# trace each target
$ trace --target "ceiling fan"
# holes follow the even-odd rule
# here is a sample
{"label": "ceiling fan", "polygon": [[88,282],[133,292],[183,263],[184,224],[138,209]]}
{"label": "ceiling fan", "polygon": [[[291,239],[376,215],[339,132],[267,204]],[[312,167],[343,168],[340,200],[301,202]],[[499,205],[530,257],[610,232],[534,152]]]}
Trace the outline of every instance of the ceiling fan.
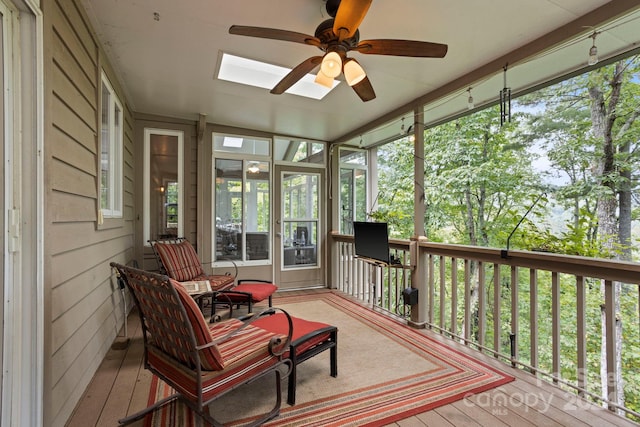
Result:
{"label": "ceiling fan", "polygon": [[428,57],[441,58],[446,55],[448,46],[444,44],[409,40],[385,39],[360,40],[358,27],[364,18],[373,0],[326,0],[326,9],[331,19],[327,19],[318,26],[314,36],[286,30],[248,26],[232,25],[229,29],[230,34],[294,42],[315,46],[324,52],[324,55],[311,57],[296,66],[270,92],[274,94],[282,94],[299,80],[318,66],[320,66],[315,82],[332,88],[334,79],[343,73],[347,82],[361,99],[366,102],[376,97],[374,90],[364,70],[356,60],[347,57],[347,52],[354,51],[364,54],[370,54],[415,57]]}

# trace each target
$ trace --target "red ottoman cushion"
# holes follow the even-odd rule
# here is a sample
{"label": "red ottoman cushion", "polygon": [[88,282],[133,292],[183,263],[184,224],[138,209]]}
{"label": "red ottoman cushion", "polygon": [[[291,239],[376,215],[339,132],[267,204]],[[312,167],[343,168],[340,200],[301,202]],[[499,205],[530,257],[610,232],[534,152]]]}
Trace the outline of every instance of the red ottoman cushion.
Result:
{"label": "red ottoman cushion", "polygon": [[[305,320],[298,318],[292,316],[293,327],[292,336],[292,345],[297,345],[296,354],[299,355],[319,344],[330,338],[330,332],[322,333],[304,340],[306,335],[321,329],[333,326],[324,323]],[[286,316],[282,313],[278,313],[273,315],[262,317],[251,324],[255,326],[275,334],[287,334],[289,327]],[[301,343],[297,341],[301,339]]]}
{"label": "red ottoman cushion", "polygon": [[[240,292],[250,293],[252,296],[252,302],[258,302],[262,301],[266,299],[274,293],[275,293],[278,288],[274,285],[269,283],[258,283],[244,282],[235,287],[231,289],[231,292],[235,291]],[[240,302],[244,301],[246,297],[239,295],[235,295],[231,293],[227,295],[231,301],[236,302]]]}

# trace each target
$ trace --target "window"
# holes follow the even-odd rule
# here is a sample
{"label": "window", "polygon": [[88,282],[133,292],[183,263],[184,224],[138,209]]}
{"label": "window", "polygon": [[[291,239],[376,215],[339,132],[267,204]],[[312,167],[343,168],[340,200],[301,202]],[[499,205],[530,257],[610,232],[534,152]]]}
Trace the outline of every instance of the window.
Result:
{"label": "window", "polygon": [[184,135],[182,131],[163,129],[144,128],[144,176],[143,191],[144,203],[143,207],[144,241],[184,236],[184,220],[183,157]]}
{"label": "window", "polygon": [[366,206],[367,200],[367,155],[366,151],[344,148],[340,148],[340,232],[344,234],[353,234],[353,221],[365,221],[367,218]]}
{"label": "window", "polygon": [[264,263],[271,260],[270,214],[271,210],[271,170],[268,155],[270,151],[270,140],[226,135],[214,135],[214,153],[221,157],[214,159],[214,202],[215,224],[214,238],[215,260],[232,260]]}
{"label": "window", "polygon": [[321,142],[316,142],[290,138],[276,137],[274,149],[274,160],[279,163],[294,163],[297,165],[307,164],[312,166],[325,165],[325,144]]}
{"label": "window", "polygon": [[100,146],[101,150],[100,165],[100,185],[99,189],[100,199],[100,209],[104,218],[122,218],[123,183],[123,112],[121,104],[105,74],[103,72],[102,77],[101,124],[101,135]]}

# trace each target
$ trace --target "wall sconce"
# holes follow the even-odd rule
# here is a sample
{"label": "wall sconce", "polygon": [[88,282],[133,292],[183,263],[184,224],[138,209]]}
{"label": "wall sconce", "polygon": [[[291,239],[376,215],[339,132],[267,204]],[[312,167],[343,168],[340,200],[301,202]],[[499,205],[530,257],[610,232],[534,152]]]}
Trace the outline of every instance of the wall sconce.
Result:
{"label": "wall sconce", "polygon": [[470,86],[467,90],[467,91],[469,95],[467,101],[467,108],[470,110],[474,108],[475,107],[474,102],[474,100],[471,94],[471,88]]}
{"label": "wall sconce", "polygon": [[165,192],[165,188],[164,186],[160,186],[160,189],[159,189],[161,193],[164,193]]}
{"label": "wall sconce", "polygon": [[592,47],[589,50],[588,66],[589,65],[591,66],[597,64],[599,60],[598,56],[598,52],[597,48],[595,44],[595,40],[597,35],[597,32],[595,32],[589,37],[593,39]]}

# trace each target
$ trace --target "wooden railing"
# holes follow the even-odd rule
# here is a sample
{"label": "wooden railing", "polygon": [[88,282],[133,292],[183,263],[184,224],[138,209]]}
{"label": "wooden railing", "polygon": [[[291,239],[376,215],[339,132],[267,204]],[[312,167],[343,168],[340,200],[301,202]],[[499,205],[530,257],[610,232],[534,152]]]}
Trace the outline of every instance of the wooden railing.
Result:
{"label": "wooden railing", "polygon": [[[616,341],[619,301],[615,286],[620,284],[627,301],[632,294],[635,310],[632,328],[640,329],[640,264],[600,259],[516,250],[506,252],[499,249],[403,240],[390,240],[390,247],[401,259],[406,268],[402,269],[372,265],[355,256],[352,236],[333,234],[332,251],[333,285],[338,289],[375,307],[403,317],[413,326],[430,328],[566,388],[572,389],[582,396],[606,404],[611,411],[623,412],[640,422],[640,413],[618,404],[617,394],[623,392],[615,381],[606,381],[606,390],[600,390],[601,377],[616,378],[618,352],[624,355],[635,350],[623,340],[620,348],[616,348]],[[402,290],[409,286],[418,289],[418,304],[409,308],[403,305]],[[594,360],[605,368],[594,373]]]}

